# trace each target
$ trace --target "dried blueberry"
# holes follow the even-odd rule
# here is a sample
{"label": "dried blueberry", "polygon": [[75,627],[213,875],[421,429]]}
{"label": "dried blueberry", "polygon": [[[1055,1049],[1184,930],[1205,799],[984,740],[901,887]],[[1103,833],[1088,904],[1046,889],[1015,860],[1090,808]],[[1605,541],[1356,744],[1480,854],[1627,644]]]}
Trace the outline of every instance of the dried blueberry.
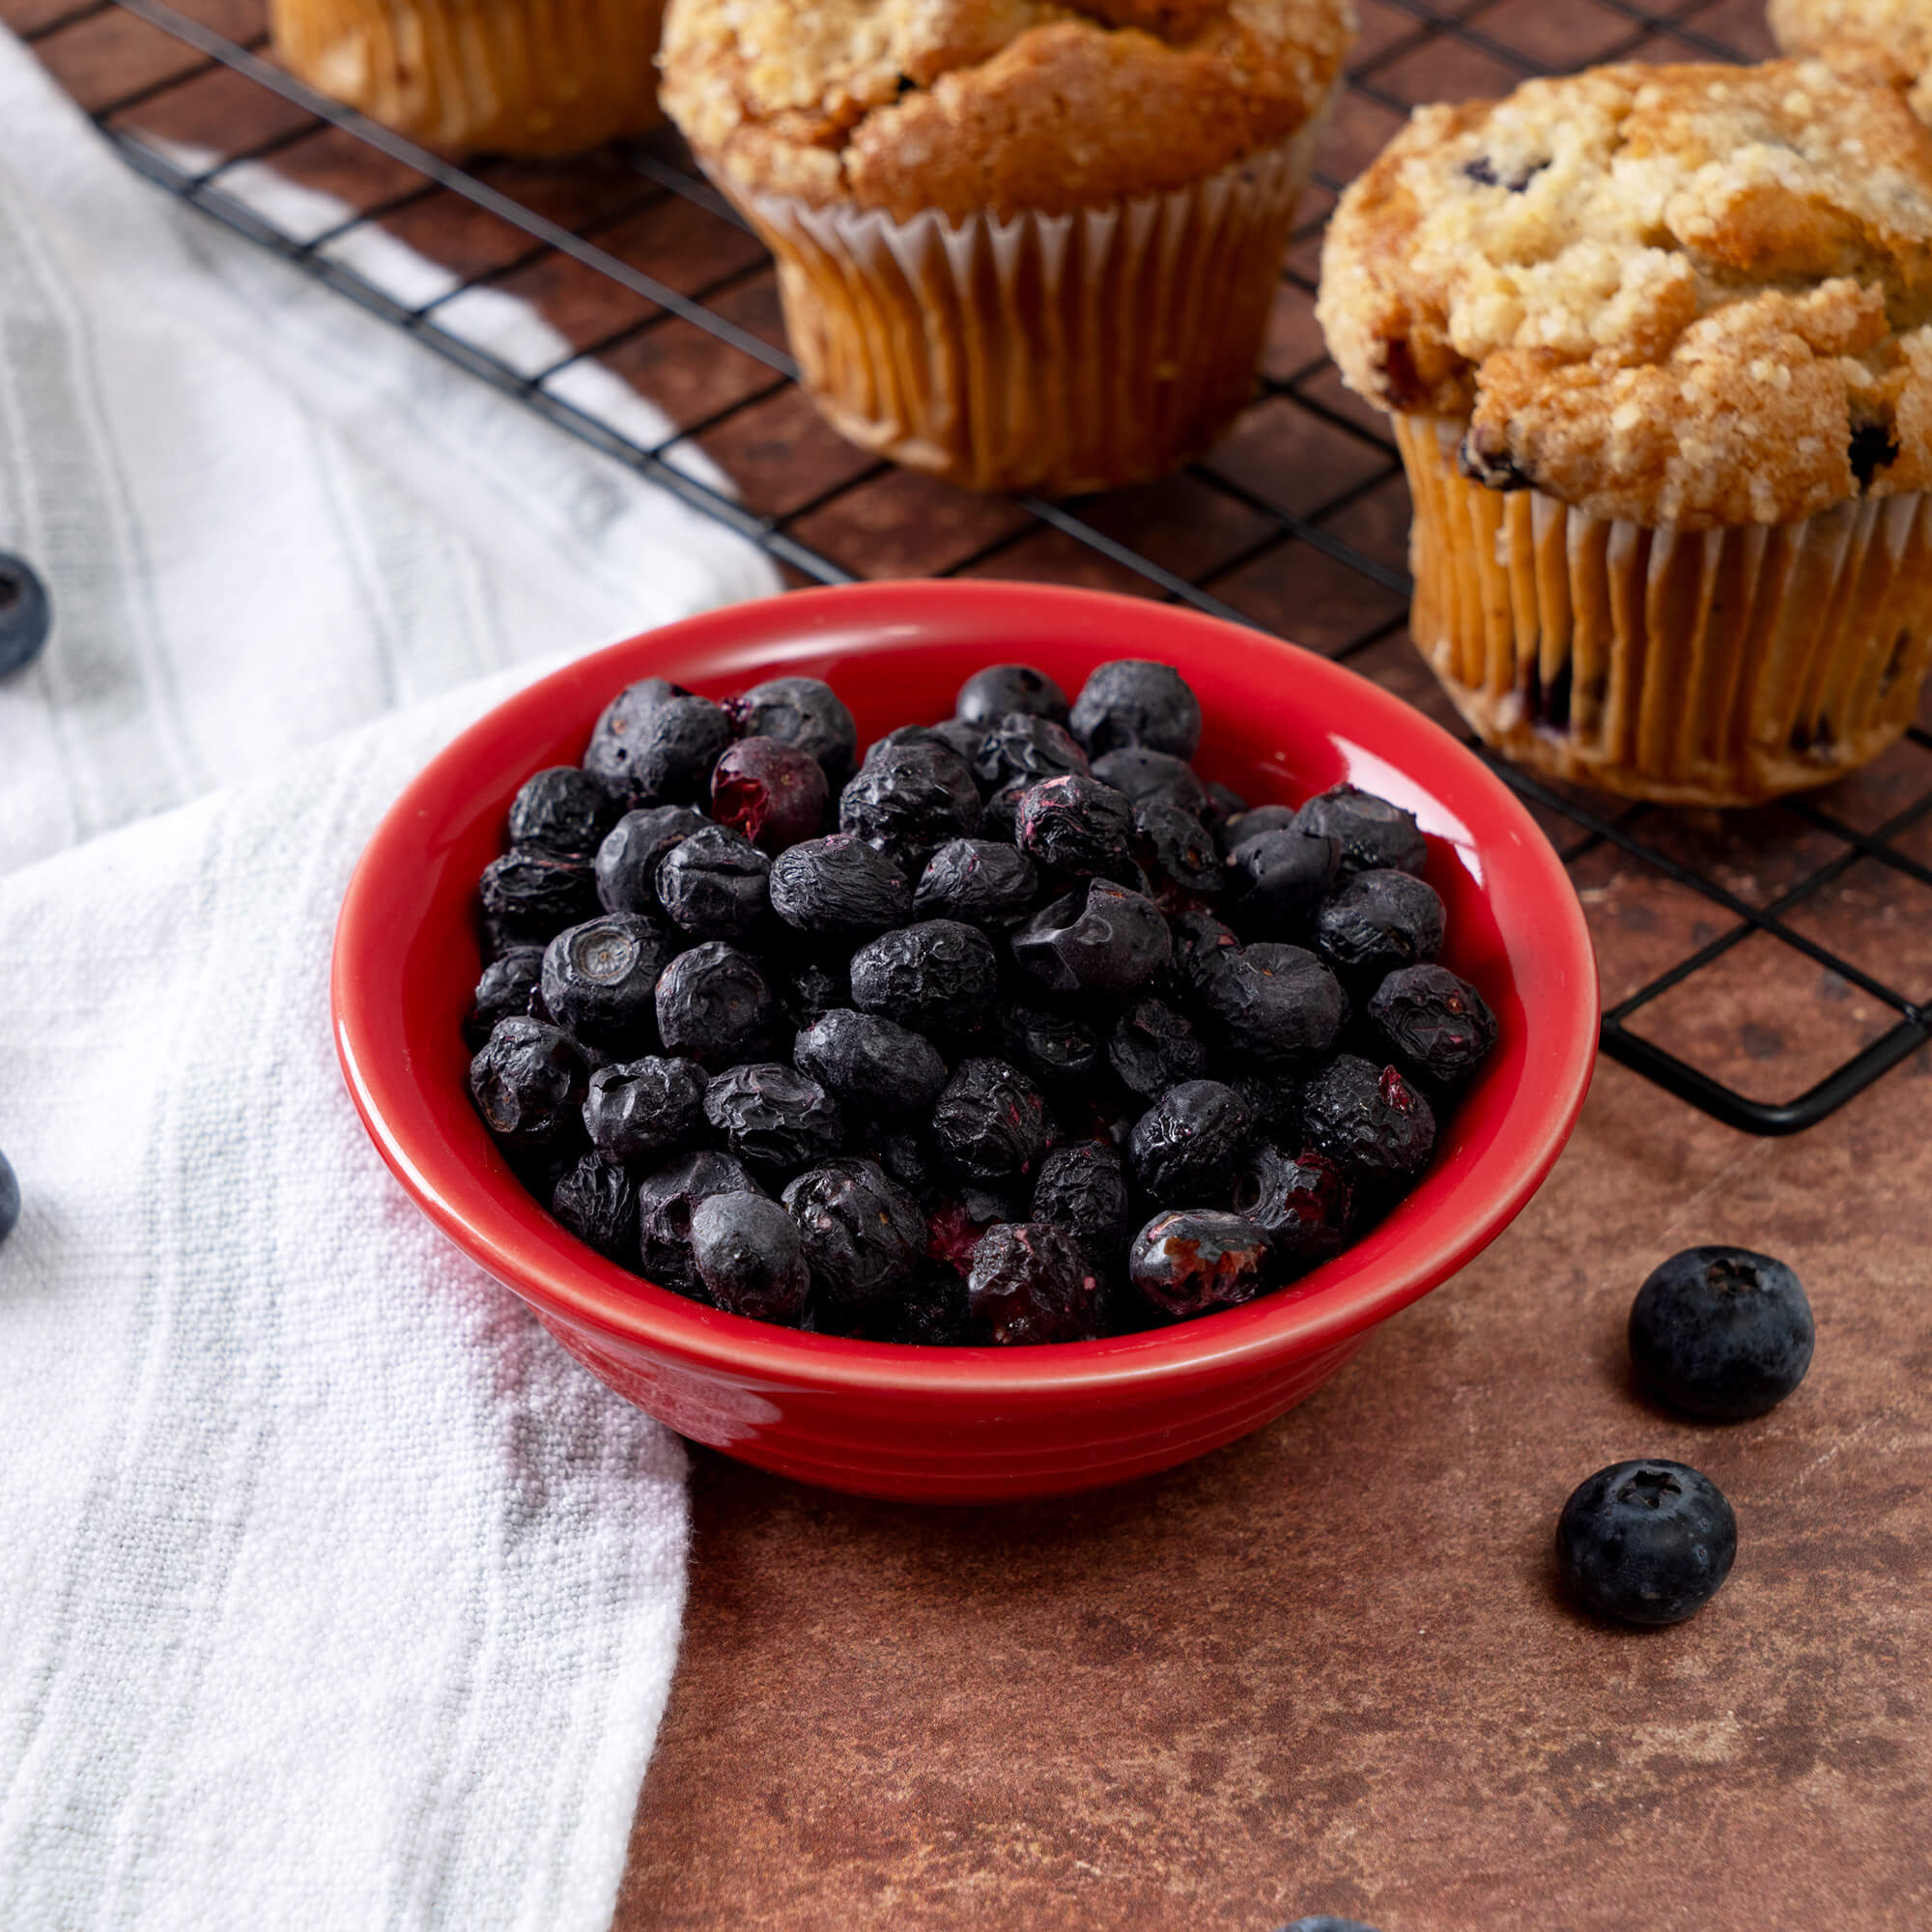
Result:
{"label": "dried blueberry", "polygon": [[1144,859],[1153,872],[1189,898],[1220,894],[1224,884],[1219,855],[1210,835],[1200,821],[1164,795],[1139,801],[1133,808],[1134,832]]}
{"label": "dried blueberry", "polygon": [[896,747],[859,771],[843,787],[838,800],[838,829],[858,836],[876,848],[910,861],[921,860],[949,838],[973,837],[980,831],[983,812],[980,795],[970,771],[952,752],[935,746]]}
{"label": "dried blueberry", "polygon": [[955,704],[955,716],[968,722],[987,724],[1012,712],[1040,717],[1064,724],[1068,716],[1068,701],[1058,684],[1045,673],[1026,665],[1004,664],[985,667],[969,677],[959,689]]}
{"label": "dried blueberry", "polygon": [[1204,909],[1184,908],[1169,914],[1175,977],[1195,998],[1201,998],[1207,983],[1222,960],[1240,950],[1240,937],[1217,916]]}
{"label": "dried blueberry", "polygon": [[712,823],[698,810],[687,806],[659,806],[629,811],[622,816],[600,843],[595,860],[596,895],[606,911],[648,914],[661,910],[656,889],[659,868],[664,857],[685,838]]}
{"label": "dried blueberry", "polygon": [[1634,1302],[1629,1321],[1630,1350],[1638,1385],[1653,1398],[1686,1413],[1712,1421],[1734,1422],[1764,1414],[1797,1388],[1809,1367],[1815,1341],[1815,1321],[1796,1272],[1776,1259],[1741,1248],[1701,1245],[1676,1254],[1649,1274]]}
{"label": "dried blueberry", "polygon": [[996,1059],[975,1057],[961,1062],[939,1097],[930,1129],[932,1140],[949,1168],[970,1179],[991,1182],[1031,1173],[1048,1147],[1049,1124],[1044,1101],[1037,1088],[1012,1065]]}
{"label": "dried blueberry", "polygon": [[1017,801],[1015,816],[1016,840],[1022,850],[1039,866],[1076,876],[1122,877],[1131,861],[1132,807],[1123,795],[1091,778],[1070,774],[1030,784]]}
{"label": "dried blueberry", "polygon": [[1107,1060],[1124,1087],[1145,1100],[1151,1101],[1180,1083],[1201,1078],[1207,1072],[1208,1051],[1189,1020],[1176,1009],[1157,999],[1138,1001],[1118,1020],[1107,1041]]}
{"label": "dried blueberry", "polygon": [[815,1079],[786,1064],[771,1062],[739,1065],[710,1079],[703,1101],[705,1118],[737,1156],[755,1172],[791,1173],[839,1151],[843,1141],[843,1121],[836,1101]]}
{"label": "dried blueberry", "polygon": [[1122,999],[1147,985],[1170,962],[1172,942],[1167,923],[1151,900],[1111,881],[1095,878],[1040,911],[1014,931],[1010,944],[1015,963],[1043,985],[1057,992],[1085,992]]}
{"label": "dried blueberry", "polygon": [[1605,1614],[1640,1625],[1661,1626],[1683,1621],[1708,1602],[1728,1576],[1736,1555],[1736,1518],[1721,1492],[1702,1473],[1675,1462],[1644,1459],[1601,1468],[1571,1494],[1560,1516],[1555,1538],[1558,1568],[1565,1583],[1584,1604]]}
{"label": "dried blueberry", "polygon": [[805,1312],[810,1277],[797,1225],[782,1206],[762,1196],[739,1192],[713,1195],[697,1203],[690,1217],[691,1263],[708,1298],[724,1311],[761,1321],[796,1327]]}
{"label": "dried blueberry", "polygon": [[[708,797],[712,766],[732,740],[731,724],[720,705],[695,695],[668,697],[638,719],[626,738],[609,743],[602,764],[592,766],[634,807],[656,803],[689,803]],[[599,743],[593,739],[592,753],[599,753]]]}
{"label": "dried blueberry", "polygon": [[1359,985],[1377,984],[1382,976],[1401,967],[1433,961],[1441,948],[1445,923],[1441,899],[1427,883],[1408,873],[1391,869],[1372,869],[1350,876],[1321,906],[1315,918],[1315,942],[1321,954],[1338,973]]}
{"label": "dried blueberry", "polygon": [[1301,1085],[1294,1079],[1260,1070],[1231,1075],[1228,1083],[1236,1089],[1249,1109],[1258,1133],[1298,1144],[1300,1129],[1299,1096]]}
{"label": "dried blueberry", "polygon": [[1258,1069],[1290,1074],[1320,1061],[1333,1049],[1346,1014],[1345,995],[1335,976],[1312,952],[1287,944],[1264,942],[1217,953],[1200,980],[1199,996],[1227,1051],[1251,1058]]}
{"label": "dried blueberry", "polygon": [[922,1262],[902,1291],[889,1318],[884,1340],[918,1346],[962,1346],[974,1341],[973,1324],[964,1273],[943,1263]]}
{"label": "dried blueberry", "polygon": [[630,1062],[614,1063],[592,1071],[582,1111],[585,1127],[594,1146],[611,1160],[642,1163],[689,1143],[704,1124],[703,1100],[708,1078],[693,1059],[646,1056]]}
{"label": "dried blueberry", "polygon": [[469,1065],[469,1086],[475,1106],[493,1134],[510,1146],[537,1147],[566,1139],[577,1126],[590,1069],[579,1045],[561,1029],[525,1016],[502,1019]]}
{"label": "dried blueberry", "polygon": [[667,914],[685,933],[701,940],[750,941],[758,935],[768,917],[770,858],[736,831],[715,823],[699,829],[675,844],[659,865],[657,895]]}
{"label": "dried blueberry", "polygon": [[998,990],[998,960],[984,933],[958,921],[931,920],[883,934],[854,952],[850,965],[853,1005],[864,1011],[878,1014],[930,1037],[946,1037],[970,1033],[994,1016]]}
{"label": "dried blueberry", "polygon": [[41,576],[19,556],[0,552],[0,675],[11,674],[35,659],[43,649],[51,631],[52,615],[50,600]]}
{"label": "dried blueberry", "polygon": [[621,806],[605,784],[593,775],[576,766],[558,766],[540,771],[526,781],[513,800],[508,816],[508,835],[510,845],[580,861],[590,860],[620,814]]}
{"label": "dried blueberry", "polygon": [[1424,964],[1401,968],[1386,975],[1369,1002],[1367,1012],[1395,1061],[1409,1074],[1446,1092],[1464,1083],[1491,1050],[1497,1035],[1494,1016],[1474,986],[1439,965]]}
{"label": "dried blueberry", "polygon": [[764,970],[785,1017],[796,1031],[808,1028],[830,1011],[850,1007],[849,979],[844,958],[822,958],[809,955],[786,958],[766,958]]}
{"label": "dried blueberry", "polygon": [[1088,757],[1064,725],[1044,718],[1014,712],[990,723],[971,762],[978,784],[990,793],[1013,783],[1029,784],[1042,779],[1064,775],[1085,775],[1088,771]]}
{"label": "dried blueberry", "polygon": [[1227,914],[1245,935],[1254,939],[1284,939],[1302,934],[1337,877],[1337,848],[1332,840],[1292,829],[1260,832],[1241,840],[1228,855],[1227,867],[1234,888]]}
{"label": "dried blueberry", "polygon": [[830,790],[822,765],[809,753],[771,737],[749,737],[729,746],[719,757],[710,776],[711,813],[718,822],[733,829],[770,855],[821,833],[829,807]]}
{"label": "dried blueberry", "polygon": [[956,919],[999,931],[1020,923],[1038,901],[1040,891],[1037,870],[1028,858],[1011,845],[985,839],[958,838],[940,845],[929,858],[916,887],[913,910],[918,917]]}
{"label": "dried blueberry", "polygon": [[899,867],[854,834],[841,833],[793,845],[773,861],[768,895],[779,917],[799,931],[821,938],[860,939],[901,924],[911,913],[912,890]]}
{"label": "dried blueberry", "polygon": [[1254,1124],[1246,1105],[1232,1088],[1214,1080],[1197,1079],[1181,1083],[1161,1095],[1135,1124],[1128,1149],[1137,1180],[1151,1199],[1168,1204],[1217,1205],[1229,1199],[1235,1157],[1245,1142]]}
{"label": "dried blueberry", "polygon": [[1132,1204],[1123,1161],[1118,1150],[1104,1141],[1077,1142],[1052,1150],[1042,1160],[1031,1199],[1030,1219],[1065,1227],[1081,1242],[1091,1258],[1101,1264],[1115,1263],[1126,1245],[1133,1227]]}
{"label": "dried blueberry", "polygon": [[1003,1017],[1001,1033],[1006,1057],[1037,1082],[1057,1091],[1080,1092],[1094,1089],[1108,1065],[1102,1040],[1095,1029],[1070,1014],[1027,1008],[1012,1008]]}
{"label": "dried blueberry", "polygon": [[619,798],[629,794],[633,749],[651,715],[669,699],[691,696],[690,692],[660,677],[651,677],[635,682],[618,693],[600,715],[583,756],[583,767],[605,783]]}
{"label": "dried blueberry", "polygon": [[1199,747],[1202,725],[1201,711],[1194,695],[1173,667],[1150,661],[1122,660],[1102,664],[1090,675],[1070,711],[1069,724],[1073,733],[1094,758],[1124,747],[1146,747],[1190,760]]}
{"label": "dried blueberry", "polygon": [[555,1182],[551,1198],[552,1212],[573,1235],[608,1258],[628,1264],[635,1256],[638,1236],[638,1197],[636,1184],[623,1167],[593,1153],[583,1155]]}
{"label": "dried blueberry", "polygon": [[1210,809],[1208,790],[1186,760],[1146,747],[1128,747],[1110,752],[1094,761],[1092,776],[1125,795],[1135,806],[1156,798],[1163,798],[1194,819],[1202,820]]}
{"label": "dried blueberry", "polygon": [[498,953],[519,943],[544,945],[561,929],[594,915],[599,908],[595,879],[589,863],[516,848],[488,864],[478,883],[482,905],[499,940]]}
{"label": "dried blueberry", "polygon": [[1349,1234],[1353,1193],[1338,1167],[1313,1151],[1291,1158],[1265,1140],[1251,1145],[1236,1162],[1231,1205],[1269,1237],[1278,1280],[1301,1273],[1339,1253]]}
{"label": "dried blueberry", "polygon": [[1201,815],[1204,821],[1219,839],[1222,832],[1229,822],[1250,810],[1247,801],[1238,793],[1223,782],[1209,780],[1206,783],[1208,804]]}
{"label": "dried blueberry", "polygon": [[1340,870],[1344,874],[1372,869],[1394,869],[1419,874],[1426,865],[1427,845],[1413,813],[1345,782],[1307,801],[1296,813],[1295,824],[1302,831],[1334,839],[1338,848]]}
{"label": "dried blueberry", "polygon": [[1225,819],[1218,828],[1217,839],[1224,854],[1231,854],[1236,846],[1264,832],[1296,829],[1297,812],[1293,808],[1270,804],[1252,808]]}
{"label": "dried blueberry", "polygon": [[18,1222],[21,1209],[21,1195],[17,1177],[11,1163],[4,1154],[0,1152],[0,1243],[4,1243]]}
{"label": "dried blueberry", "polygon": [[827,1162],[798,1177],[783,1190],[782,1202],[799,1229],[815,1293],[836,1320],[860,1320],[884,1310],[925,1257],[926,1223],[914,1202],[870,1160],[847,1157]]}
{"label": "dried blueberry", "polygon": [[968,1301],[975,1325],[996,1346],[1022,1346],[1077,1340],[1096,1333],[1100,1285],[1080,1245],[1063,1229],[1049,1222],[994,1225],[979,1243],[967,1280]]}
{"label": "dried blueberry", "polygon": [[1271,1263],[1268,1236],[1241,1215],[1211,1209],[1187,1208],[1157,1213],[1137,1235],[1129,1255],[1129,1275],[1144,1298],[1162,1315],[1178,1320],[1234,1306],[1252,1300],[1267,1284]]}
{"label": "dried blueberry", "polygon": [[1342,1054],[1320,1069],[1303,1087],[1299,1102],[1305,1144],[1337,1165],[1350,1180],[1383,1194],[1406,1188],[1427,1166],[1435,1148],[1435,1122],[1428,1102],[1393,1066],[1381,1068],[1357,1056]]}
{"label": "dried blueberry", "polygon": [[1016,838],[1018,804],[1028,786],[1024,782],[1016,781],[1000,788],[989,795],[985,802],[981,830],[982,838],[1010,843]]}
{"label": "dried blueberry", "polygon": [[641,1271],[648,1280],[685,1294],[702,1295],[702,1287],[689,1244],[696,1209],[702,1201],[727,1193],[763,1193],[742,1162],[730,1155],[706,1149],[674,1159],[646,1176],[638,1185],[639,1249]]}
{"label": "dried blueberry", "polygon": [[948,1078],[945,1061],[925,1037],[885,1017],[847,1009],[830,1011],[797,1035],[792,1055],[797,1065],[822,1084],[841,1104],[863,1113],[923,1116],[937,1098]]}
{"label": "dried blueberry", "polygon": [[484,969],[475,989],[472,1006],[464,1023],[465,1039],[473,1051],[480,1049],[499,1020],[513,1016],[529,1016],[529,996],[540,982],[544,952],[539,946],[513,947],[490,962]]}
{"label": "dried blueberry", "polygon": [[557,933],[545,950],[541,982],[543,1001],[553,1019],[586,1043],[618,1051],[649,1041],[655,1013],[655,994],[660,974],[672,956],[672,944],[654,923],[631,914],[606,914]]}
{"label": "dried blueberry", "polygon": [[769,736],[806,752],[818,760],[832,784],[840,783],[851,769],[857,751],[857,730],[852,715],[827,683],[805,676],[781,676],[756,685],[729,705],[730,715],[744,736]]}
{"label": "dried blueberry", "polygon": [[1376,1928],[1356,1920],[1326,1914],[1303,1916],[1289,1924],[1276,1928],[1276,1932],[1376,1932]]}
{"label": "dried blueberry", "polygon": [[687,1055],[712,1070],[761,1057],[770,1048],[778,1021],[777,1006],[755,958],[721,942],[706,942],[673,958],[658,978],[656,1014],[660,1036],[668,1053]]}

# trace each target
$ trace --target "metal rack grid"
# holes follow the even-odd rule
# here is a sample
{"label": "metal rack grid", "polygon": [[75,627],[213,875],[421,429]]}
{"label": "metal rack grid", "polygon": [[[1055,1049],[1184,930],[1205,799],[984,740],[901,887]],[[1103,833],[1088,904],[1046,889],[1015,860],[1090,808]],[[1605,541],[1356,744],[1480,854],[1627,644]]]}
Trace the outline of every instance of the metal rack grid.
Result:
{"label": "metal rack grid", "polygon": [[[1285,633],[1372,674],[1461,730],[1405,637],[1406,497],[1386,429],[1339,386],[1311,320],[1316,252],[1332,197],[1419,99],[1501,91],[1527,75],[1614,58],[1739,59],[1768,52],[1756,0],[1360,0],[1364,37],[1287,262],[1257,403],[1226,442],[1179,479],[1074,502],[972,497],[842,445],[803,405],[778,323],[770,259],[668,130],[568,167],[484,160],[466,171],[302,87],[270,61],[257,0],[193,0],[194,15],[154,0],[94,0],[66,12],[15,0],[1,7],[134,167],[156,183],[765,548],[792,582],[843,582],[865,575],[1009,575],[1105,583]],[[1932,928],[1932,734],[1918,728],[1880,767],[1817,798],[1724,818],[1605,802],[1492,762],[1563,853],[1590,911],[1610,998],[1602,1026],[1605,1052],[1729,1125],[1757,1134],[1790,1134],[1814,1124],[1932,1038],[1932,1015],[1911,989],[1932,981],[1913,936]],[[565,334],[570,352],[539,369],[518,368],[463,335],[462,298],[485,287],[529,295]],[[343,258],[344,241],[376,223],[452,269],[452,284],[428,300],[401,298]],[[673,419],[673,434],[647,447],[568,395],[570,372],[587,363],[617,370]],[[240,190],[261,165],[342,194],[351,212],[320,232],[294,234]],[[1751,1064],[1783,1060],[1789,1033],[1802,1092],[1772,1101],[1742,1091]],[[737,478],[741,498],[716,489],[690,452],[704,451]]]}

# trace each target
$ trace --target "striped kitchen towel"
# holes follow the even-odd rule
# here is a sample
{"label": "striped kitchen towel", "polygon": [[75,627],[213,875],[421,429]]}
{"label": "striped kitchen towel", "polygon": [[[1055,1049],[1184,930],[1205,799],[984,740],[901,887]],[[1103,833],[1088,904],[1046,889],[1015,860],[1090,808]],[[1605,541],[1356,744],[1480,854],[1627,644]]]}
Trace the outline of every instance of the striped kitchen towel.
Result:
{"label": "striped kitchen towel", "polygon": [[[638,1792],[670,1682],[683,1595],[687,1514],[682,1445],[564,1358],[519,1303],[443,1244],[392,1183],[351,1110],[330,1047],[326,986],[332,923],[356,855],[388,802],[434,750],[546,662],[774,582],[755,552],[132,177],[4,36],[0,41],[0,542],[41,567],[59,616],[43,657],[0,686],[0,1137],[20,1177],[25,1211],[0,1252],[0,1927],[18,1932],[461,1927],[603,1932],[611,1918]],[[527,310],[490,298],[470,325],[538,355],[563,350]],[[375,237],[363,266],[390,280],[433,289],[438,271]],[[651,440],[665,427],[629,393],[602,399]],[[329,212],[259,179],[291,217]]]}

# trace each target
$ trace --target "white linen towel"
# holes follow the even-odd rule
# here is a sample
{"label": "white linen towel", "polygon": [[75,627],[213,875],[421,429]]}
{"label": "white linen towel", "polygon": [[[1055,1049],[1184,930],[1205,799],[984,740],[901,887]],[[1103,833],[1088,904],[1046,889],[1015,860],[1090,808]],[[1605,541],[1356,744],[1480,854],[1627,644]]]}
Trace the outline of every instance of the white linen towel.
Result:
{"label": "white linen towel", "polygon": [[[775,582],[752,550],[133,178],[0,36],[0,546],[24,552],[47,577],[59,617],[48,651],[0,689],[0,1138],[19,1173],[25,1211],[0,1254],[0,1925],[11,1931],[443,1927],[604,1932],[674,1659],[687,1535],[682,1446],[572,1365],[516,1301],[444,1245],[391,1182],[355,1119],[334,1063],[326,1004],[329,937],[350,868],[384,807],[434,749],[540,666],[475,673],[593,644]],[[542,355],[561,350],[527,310],[484,300],[483,327]],[[378,237],[363,266],[432,288],[437,272]],[[663,426],[628,394],[605,398],[651,437]]]}

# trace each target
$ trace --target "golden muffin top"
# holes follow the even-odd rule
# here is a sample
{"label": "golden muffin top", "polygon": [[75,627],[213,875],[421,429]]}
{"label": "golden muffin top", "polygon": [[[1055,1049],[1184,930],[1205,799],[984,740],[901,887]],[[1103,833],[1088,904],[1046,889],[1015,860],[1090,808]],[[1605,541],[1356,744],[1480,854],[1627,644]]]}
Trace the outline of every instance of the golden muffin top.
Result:
{"label": "golden muffin top", "polygon": [[1780,47],[1790,54],[1818,56],[1845,78],[1899,88],[1920,119],[1932,123],[1932,0],[1770,0],[1769,20]]}

